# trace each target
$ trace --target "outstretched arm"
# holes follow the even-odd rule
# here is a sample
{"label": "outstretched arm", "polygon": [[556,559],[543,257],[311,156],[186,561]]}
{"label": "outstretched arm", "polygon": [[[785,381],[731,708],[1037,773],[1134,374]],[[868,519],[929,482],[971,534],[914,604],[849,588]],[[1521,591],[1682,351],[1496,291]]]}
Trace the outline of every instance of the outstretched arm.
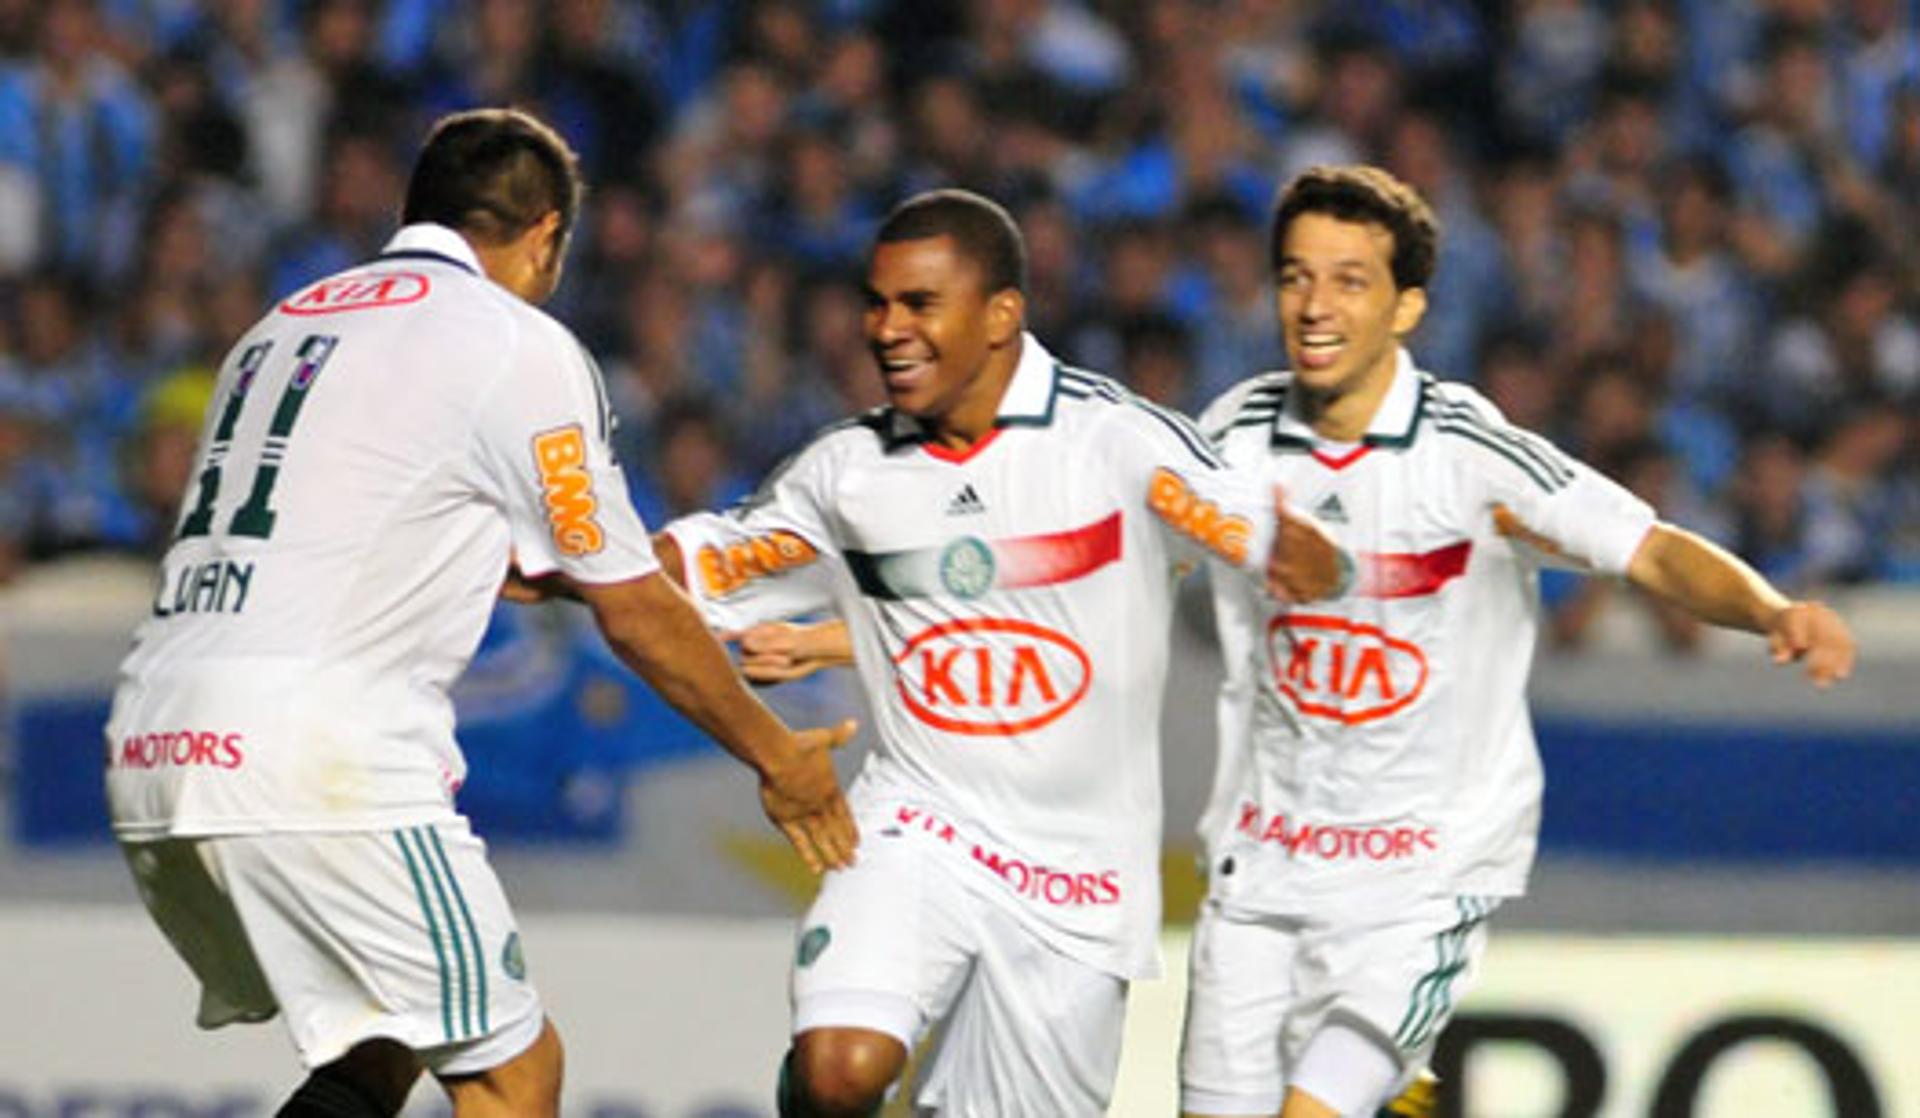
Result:
{"label": "outstretched arm", "polygon": [[672,580],[659,572],[624,582],[576,587],[608,641],[621,659],[673,706],[759,774],[763,809],[813,871],[850,864],[858,834],[838,783],[828,752],[853,737],[854,725],[850,720],[832,729],[790,730],[742,684],[722,647],[709,632],[693,604]]}
{"label": "outstretched arm", "polygon": [[1708,623],[1766,635],[1775,663],[1804,661],[1809,679],[1822,688],[1849,676],[1855,660],[1855,643],[1846,625],[1834,611],[1821,602],[1790,600],[1739,558],[1698,535],[1664,522],[1655,524],[1634,554],[1626,574],[1631,583],[1678,605]]}

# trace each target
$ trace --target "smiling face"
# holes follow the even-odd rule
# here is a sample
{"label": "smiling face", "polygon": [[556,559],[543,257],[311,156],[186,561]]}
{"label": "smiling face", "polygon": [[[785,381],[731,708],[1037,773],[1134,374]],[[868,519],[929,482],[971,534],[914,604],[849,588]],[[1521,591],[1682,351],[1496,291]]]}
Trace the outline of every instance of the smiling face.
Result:
{"label": "smiling face", "polygon": [[1018,359],[1024,300],[1014,287],[988,292],[983,268],[963,253],[953,236],[943,236],[878,243],[871,258],[867,283],[866,335],[891,405],[927,424],[943,442],[970,443],[990,430]]}
{"label": "smiling face", "polygon": [[1392,271],[1394,235],[1381,224],[1346,221],[1317,211],[1295,216],[1283,239],[1277,277],[1277,309],[1295,382],[1324,406],[1348,398],[1382,395],[1394,376],[1399,341],[1416,327],[1426,306],[1424,289],[1396,287]]}

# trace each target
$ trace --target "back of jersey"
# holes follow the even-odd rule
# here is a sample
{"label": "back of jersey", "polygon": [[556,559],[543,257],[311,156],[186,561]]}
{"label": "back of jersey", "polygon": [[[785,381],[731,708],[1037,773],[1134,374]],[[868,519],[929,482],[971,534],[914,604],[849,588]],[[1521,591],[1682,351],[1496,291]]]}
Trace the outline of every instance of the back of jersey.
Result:
{"label": "back of jersey", "polygon": [[[235,345],[221,372],[174,541],[161,566],[153,609],[126,663],[109,727],[109,788],[116,828],[123,837],[408,825],[445,817],[463,772],[446,691],[476,647],[515,548],[540,558],[583,530],[599,531],[585,445],[604,447],[605,418],[594,379],[565,329],[481,277],[469,251],[445,254],[403,251],[322,281],[285,299]],[[542,481],[571,463],[580,477],[567,503],[541,509]],[[538,517],[550,539],[519,539],[515,505],[523,522]],[[541,430],[561,431],[568,445],[551,453],[540,446]],[[560,517],[569,510],[583,520],[563,535]]]}

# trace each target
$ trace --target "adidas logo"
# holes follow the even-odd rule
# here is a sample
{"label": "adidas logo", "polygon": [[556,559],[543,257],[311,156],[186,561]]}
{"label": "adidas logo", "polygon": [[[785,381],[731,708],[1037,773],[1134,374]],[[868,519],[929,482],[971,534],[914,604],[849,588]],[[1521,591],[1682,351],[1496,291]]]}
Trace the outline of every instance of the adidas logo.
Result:
{"label": "adidas logo", "polygon": [[985,505],[969,482],[951,499],[946,508],[946,515],[951,516],[980,514],[986,511]]}
{"label": "adidas logo", "polygon": [[1346,523],[1348,519],[1344,506],[1337,494],[1330,494],[1314,508],[1313,513],[1318,519],[1330,523]]}

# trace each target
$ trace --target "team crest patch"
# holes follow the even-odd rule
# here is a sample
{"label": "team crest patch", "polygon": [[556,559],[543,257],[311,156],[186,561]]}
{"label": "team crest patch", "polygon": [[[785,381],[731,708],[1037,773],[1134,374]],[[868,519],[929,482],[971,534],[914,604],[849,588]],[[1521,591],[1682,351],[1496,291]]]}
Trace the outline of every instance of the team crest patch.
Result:
{"label": "team crest patch", "polygon": [[995,561],[991,549],[981,540],[971,537],[964,537],[950,543],[942,552],[939,559],[939,572],[942,585],[951,593],[962,599],[977,598],[992,588],[995,574]]}
{"label": "team crest patch", "polygon": [[830,929],[825,926],[816,926],[807,930],[800,939],[796,953],[796,964],[804,969],[814,963],[828,946],[831,939]]}
{"label": "team crest patch", "polygon": [[516,980],[524,980],[526,976],[526,967],[521,940],[517,932],[509,933],[501,954],[501,964],[504,971],[508,976]]}

